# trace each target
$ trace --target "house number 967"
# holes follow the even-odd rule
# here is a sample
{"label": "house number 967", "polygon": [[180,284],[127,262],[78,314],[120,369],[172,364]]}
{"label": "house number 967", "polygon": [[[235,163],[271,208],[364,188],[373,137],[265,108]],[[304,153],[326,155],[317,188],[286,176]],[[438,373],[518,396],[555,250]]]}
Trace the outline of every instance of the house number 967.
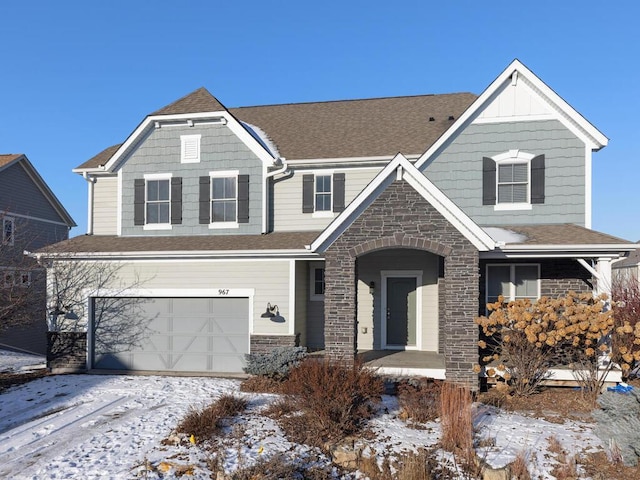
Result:
{"label": "house number 967", "polygon": [[218,289],[218,294],[222,296],[225,296],[229,294],[229,289]]}

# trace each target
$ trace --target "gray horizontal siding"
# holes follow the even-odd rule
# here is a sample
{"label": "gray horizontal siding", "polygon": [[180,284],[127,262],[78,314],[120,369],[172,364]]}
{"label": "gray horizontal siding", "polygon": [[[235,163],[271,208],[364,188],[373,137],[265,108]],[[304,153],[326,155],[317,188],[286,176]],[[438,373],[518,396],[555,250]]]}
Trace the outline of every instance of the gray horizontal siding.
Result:
{"label": "gray horizontal siding", "polygon": [[113,235],[117,234],[117,211],[118,189],[117,176],[103,177],[96,177],[96,181],[93,186],[94,190],[93,209],[93,233],[97,235]]}
{"label": "gray horizontal siding", "polygon": [[[314,218],[312,213],[302,213],[302,176],[307,173],[321,173],[321,169],[310,172],[299,169],[290,177],[275,183],[271,208],[271,217],[273,221],[273,230],[278,231],[295,231],[322,230],[336,217]],[[333,169],[329,171],[345,173],[345,206],[349,204],[369,183],[379,173],[380,169],[368,168],[355,168],[351,169]]]}
{"label": "gray horizontal siding", "polygon": [[[477,124],[470,125],[424,170],[426,176],[477,223],[482,225],[553,223],[568,223],[585,224],[585,145],[557,120],[521,122]],[[546,184],[545,203],[533,205],[532,210],[514,211],[494,211],[494,206],[482,206],[482,157],[491,157],[516,148],[536,155],[544,153],[546,158],[545,177]]]}
{"label": "gray horizontal siding", "polygon": [[59,215],[48,200],[27,173],[20,163],[16,163],[1,172],[0,173],[0,211],[6,210],[23,215],[58,222],[64,221]]}
{"label": "gray horizontal siding", "polygon": [[[200,125],[193,127],[165,127],[153,130],[129,156],[122,168],[122,235],[210,235],[213,231],[216,235],[233,234],[256,234],[262,232],[262,194],[264,186],[262,179],[262,163],[253,152],[224,125]],[[238,170],[240,175],[248,174],[250,179],[249,192],[250,203],[249,216],[249,223],[240,224],[239,228],[210,230],[207,225],[199,225],[199,176],[208,176],[210,171]],[[175,177],[182,177],[182,225],[173,225],[172,230],[143,230],[143,226],[134,226],[134,180],[150,173],[170,173]],[[182,164],[180,160],[181,135],[201,134],[201,162]]]}

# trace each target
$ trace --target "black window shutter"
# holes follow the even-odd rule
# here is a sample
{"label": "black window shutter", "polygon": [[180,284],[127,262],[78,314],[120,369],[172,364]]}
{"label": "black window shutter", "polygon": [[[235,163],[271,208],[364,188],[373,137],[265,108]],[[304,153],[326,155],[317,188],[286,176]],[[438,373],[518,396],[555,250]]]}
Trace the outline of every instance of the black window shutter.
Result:
{"label": "black window shutter", "polygon": [[531,161],[531,204],[543,204],[545,200],[545,154],[534,157]]}
{"label": "black window shutter", "polygon": [[134,179],[134,225],[144,225],[145,219],[145,179]]}
{"label": "black window shutter", "polygon": [[238,192],[237,190],[238,198],[238,223],[249,223],[249,175],[238,175]]}
{"label": "black window shutter", "polygon": [[303,175],[303,187],[302,210],[303,213],[314,213],[314,175],[310,174],[308,175]]}
{"label": "black window shutter", "polygon": [[201,176],[203,177],[199,177],[199,224],[210,224],[210,177],[206,176]]}
{"label": "black window shutter", "polygon": [[483,175],[482,179],[483,191],[483,205],[496,205],[496,164],[494,160],[488,157],[483,157]]}
{"label": "black window shutter", "polygon": [[171,224],[182,224],[182,177],[172,177],[170,182],[171,188]]}
{"label": "black window shutter", "polygon": [[333,212],[342,212],[345,207],[345,173],[334,173],[333,176]]}

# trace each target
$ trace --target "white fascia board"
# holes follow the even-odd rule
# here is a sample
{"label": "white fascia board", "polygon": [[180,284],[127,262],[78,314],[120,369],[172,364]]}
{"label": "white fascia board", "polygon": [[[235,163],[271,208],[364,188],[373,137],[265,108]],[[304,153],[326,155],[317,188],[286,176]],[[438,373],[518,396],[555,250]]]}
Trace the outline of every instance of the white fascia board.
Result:
{"label": "white fascia board", "polygon": [[[326,164],[364,164],[369,165],[373,162],[387,163],[395,158],[395,155],[387,155],[383,156],[357,157],[343,157],[314,159],[301,159],[287,160],[287,164],[290,166],[306,166],[311,165],[321,167]],[[407,155],[403,154],[408,160],[415,160],[419,158],[420,154]]]}
{"label": "white fascia board", "polygon": [[415,166],[419,169],[437,153],[457,132],[461,130],[474,115],[495,95],[504,83],[510,81],[512,74],[516,71],[524,76],[547,97],[550,102],[555,103],[558,109],[564,113],[589,135],[593,138],[592,147],[596,150],[607,145],[608,139],[542,81],[518,60],[516,58],[482,93],[432,146],[416,161]]}
{"label": "white fascia board", "polygon": [[353,214],[360,212],[376,199],[381,192],[380,188],[386,188],[393,180],[398,168],[402,169],[402,174],[412,187],[431,204],[477,248],[481,251],[492,250],[495,246],[495,241],[476,224],[401,154],[397,154],[394,158],[361,192],[348,206],[322,233],[311,245],[311,251],[323,251],[358,217]]}
{"label": "white fascia board", "polygon": [[67,252],[59,253],[33,253],[36,258],[75,260],[85,259],[102,260],[121,260],[144,259],[160,260],[173,259],[199,259],[218,258],[216,259],[252,258],[256,259],[265,258],[302,259],[321,259],[318,255],[307,250],[299,249],[293,249],[291,250],[265,250],[257,251],[253,250],[221,251],[151,251],[129,252],[89,252],[71,253]]}
{"label": "white fascia board", "polygon": [[622,257],[628,252],[637,249],[640,245],[632,244],[598,244],[593,245],[525,245],[514,247],[506,246],[490,252],[481,252],[480,257],[486,259],[513,258],[578,258],[582,257],[589,258],[601,258],[605,257],[614,259]]}
{"label": "white fascia board", "polygon": [[[255,138],[227,111],[217,111],[213,112],[203,112],[183,114],[147,116],[114,154],[104,166],[104,170],[111,170],[121,157],[140,137],[147,129],[153,128],[156,122],[165,122],[195,120],[199,120],[211,118],[220,118],[226,120],[226,126],[254,153],[259,157],[262,162],[269,165],[273,164],[275,160]],[[78,174],[87,169],[74,169]]]}

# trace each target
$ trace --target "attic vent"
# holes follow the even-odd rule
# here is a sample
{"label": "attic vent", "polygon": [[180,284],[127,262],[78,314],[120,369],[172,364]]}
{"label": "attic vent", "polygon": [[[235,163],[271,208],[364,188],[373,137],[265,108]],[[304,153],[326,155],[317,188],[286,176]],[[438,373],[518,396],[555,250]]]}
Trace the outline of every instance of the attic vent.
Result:
{"label": "attic vent", "polygon": [[449,121],[453,121],[454,120],[454,116],[452,115],[451,114],[448,118]]}
{"label": "attic vent", "polygon": [[429,117],[429,122],[431,122],[435,121],[435,118],[433,117]]}
{"label": "attic vent", "polygon": [[200,163],[200,145],[201,135],[181,135],[181,163]]}

